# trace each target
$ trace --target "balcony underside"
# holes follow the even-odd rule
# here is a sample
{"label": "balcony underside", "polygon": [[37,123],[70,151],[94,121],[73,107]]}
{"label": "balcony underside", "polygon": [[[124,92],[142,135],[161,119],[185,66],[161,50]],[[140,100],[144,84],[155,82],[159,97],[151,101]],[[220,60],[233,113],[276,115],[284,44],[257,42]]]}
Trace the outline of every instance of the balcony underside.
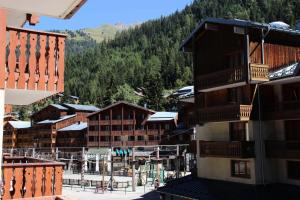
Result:
{"label": "balcony underside", "polygon": [[199,142],[200,148],[200,157],[210,157],[231,158],[253,158],[255,157],[254,148],[254,142],[250,141],[236,141],[232,142],[222,141],[201,141]]}
{"label": "balcony underside", "polygon": [[5,104],[18,105],[28,105],[38,101],[46,98],[55,94],[57,93],[53,91],[47,91],[31,90],[13,89],[5,89]]}

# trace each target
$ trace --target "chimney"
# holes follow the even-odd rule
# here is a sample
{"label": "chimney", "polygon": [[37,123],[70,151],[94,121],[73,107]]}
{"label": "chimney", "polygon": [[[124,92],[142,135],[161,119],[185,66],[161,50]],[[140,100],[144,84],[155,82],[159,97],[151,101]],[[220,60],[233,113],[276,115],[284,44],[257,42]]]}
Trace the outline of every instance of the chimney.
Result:
{"label": "chimney", "polygon": [[147,103],[145,103],[144,106],[144,108],[147,108]]}

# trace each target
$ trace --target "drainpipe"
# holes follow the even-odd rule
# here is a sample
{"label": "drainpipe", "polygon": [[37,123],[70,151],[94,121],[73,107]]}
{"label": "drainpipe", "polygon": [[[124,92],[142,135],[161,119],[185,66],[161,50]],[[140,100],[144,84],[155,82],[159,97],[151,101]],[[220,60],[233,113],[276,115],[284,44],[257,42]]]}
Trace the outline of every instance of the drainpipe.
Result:
{"label": "drainpipe", "polygon": [[[265,157],[264,144],[262,132],[262,128],[261,111],[261,106],[260,89],[260,84],[257,84],[258,100],[258,109],[259,127],[259,133],[260,149],[261,161],[260,166],[261,164],[262,183],[263,185],[267,184],[265,182],[265,176],[264,171],[265,173],[264,166],[264,159]],[[265,41],[264,41],[270,31],[270,27],[269,25],[267,31],[265,34],[263,28],[261,31],[261,60],[262,64],[265,64],[264,44]]]}

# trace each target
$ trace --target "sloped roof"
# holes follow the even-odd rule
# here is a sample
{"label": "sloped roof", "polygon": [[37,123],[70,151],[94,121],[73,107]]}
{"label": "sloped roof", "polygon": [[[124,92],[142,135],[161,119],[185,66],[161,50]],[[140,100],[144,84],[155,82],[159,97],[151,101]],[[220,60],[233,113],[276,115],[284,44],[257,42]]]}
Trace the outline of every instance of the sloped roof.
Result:
{"label": "sloped roof", "polygon": [[147,122],[152,121],[164,121],[175,120],[177,118],[178,114],[177,112],[156,112],[156,113],[150,116],[147,120]]}
{"label": "sloped roof", "polygon": [[52,106],[60,110],[67,110],[69,109],[59,104],[49,104]]}
{"label": "sloped roof", "polygon": [[298,74],[300,70],[300,62],[297,62],[283,67],[277,70],[270,72],[269,73],[269,78],[270,80],[274,80],[298,75]]}
{"label": "sloped roof", "polygon": [[192,49],[185,48],[192,42],[194,37],[199,34],[207,22],[208,23],[225,25],[242,27],[254,29],[263,29],[267,31],[274,32],[278,32],[283,33],[287,35],[298,36],[300,36],[300,31],[287,28],[280,28],[277,26],[273,26],[269,24],[265,23],[261,23],[247,20],[233,19],[213,18],[204,18],[206,19],[200,21],[196,28],[194,30],[187,38],[182,44],[180,47],[181,50],[186,51],[192,51]]}
{"label": "sloped roof", "polygon": [[85,111],[96,112],[100,110],[98,107],[92,105],[88,105],[74,104],[63,104],[64,106],[80,111]]}
{"label": "sloped roof", "polygon": [[8,122],[13,128],[18,129],[22,129],[31,127],[31,122],[29,121],[8,121]]}
{"label": "sloped roof", "polygon": [[87,116],[89,117],[99,113],[106,110],[118,105],[123,104],[134,107],[138,109],[140,109],[148,112],[155,113],[155,111],[141,106],[135,104],[129,103],[125,101],[121,101],[117,102],[106,107],[101,109],[98,111]]}
{"label": "sloped roof", "polygon": [[87,126],[88,126],[86,122],[82,122],[78,123],[75,123],[71,125],[58,130],[59,131],[79,131],[87,128]]}
{"label": "sloped roof", "polygon": [[76,116],[76,114],[72,115],[69,115],[63,116],[58,119],[54,120],[49,120],[49,119],[38,122],[37,124],[54,124],[64,120],[69,119]]}

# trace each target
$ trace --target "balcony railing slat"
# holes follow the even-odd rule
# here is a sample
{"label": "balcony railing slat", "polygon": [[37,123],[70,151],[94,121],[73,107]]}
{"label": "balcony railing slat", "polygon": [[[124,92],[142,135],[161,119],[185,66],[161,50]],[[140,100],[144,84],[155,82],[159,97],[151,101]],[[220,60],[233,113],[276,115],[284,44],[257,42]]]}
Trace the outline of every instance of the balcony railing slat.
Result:
{"label": "balcony railing slat", "polygon": [[18,86],[17,84],[18,89],[25,89],[25,79],[26,61],[26,46],[27,34],[24,32],[20,32],[20,40],[19,38],[20,48],[19,65],[19,73]]}
{"label": "balcony railing slat", "polygon": [[13,187],[14,187],[14,196],[13,194],[14,199],[17,199],[22,198],[22,192],[21,192],[23,189],[22,184],[23,186],[23,167],[17,167],[14,169],[14,173],[15,183]]}
{"label": "balcony railing slat", "polygon": [[49,36],[49,53],[48,70],[48,89],[49,91],[53,91],[54,89],[54,82],[55,66],[55,50],[54,52],[55,46],[55,39],[57,39],[53,36]]}
{"label": "balcony railing slat", "polygon": [[42,191],[43,187],[42,189],[43,183],[42,184],[43,171],[43,167],[35,167],[35,171],[34,184],[34,196],[36,197],[43,196]]}
{"label": "balcony railing slat", "polygon": [[10,196],[11,198],[10,193],[10,184],[12,180],[13,176],[13,169],[12,167],[8,168],[3,167],[5,168],[3,168],[3,172],[4,180],[7,182],[4,184],[3,199],[11,199]]}
{"label": "balcony railing slat", "polygon": [[28,198],[32,197],[33,193],[33,184],[34,186],[33,178],[33,167],[26,167],[25,169],[25,173],[26,185],[25,183],[26,191],[24,197],[27,198]]}
{"label": "balcony railing slat", "polygon": [[41,35],[40,38],[40,53],[38,69],[39,71],[39,75],[38,90],[45,90],[46,78],[45,79],[46,73],[46,56],[45,58],[46,52],[46,35]]}
{"label": "balcony railing slat", "polygon": [[58,40],[58,48],[59,52],[58,59],[58,74],[57,76],[59,77],[57,85],[57,90],[60,91],[64,91],[64,59],[65,43],[65,38],[59,37]]}
{"label": "balcony railing slat", "polygon": [[52,190],[52,182],[53,170],[53,166],[48,166],[50,167],[46,167],[45,172],[46,173],[45,176],[45,189],[44,196],[51,196],[53,195]]}
{"label": "balcony railing slat", "polygon": [[16,54],[17,36],[17,32],[15,31],[11,31],[9,34],[9,47],[8,64],[8,79],[6,85],[7,87],[14,88],[15,84],[15,75],[16,61]]}
{"label": "balcony railing slat", "polygon": [[63,168],[60,166],[56,166],[55,169],[55,176],[54,181],[55,179],[54,190],[54,195],[61,195],[62,193],[62,180],[63,182],[62,177]]}
{"label": "balcony railing slat", "polygon": [[36,55],[37,39],[37,35],[35,34],[30,34],[30,46],[29,63],[29,72],[28,89],[30,90],[34,90],[35,88],[35,82],[36,66],[37,64],[36,59]]}

